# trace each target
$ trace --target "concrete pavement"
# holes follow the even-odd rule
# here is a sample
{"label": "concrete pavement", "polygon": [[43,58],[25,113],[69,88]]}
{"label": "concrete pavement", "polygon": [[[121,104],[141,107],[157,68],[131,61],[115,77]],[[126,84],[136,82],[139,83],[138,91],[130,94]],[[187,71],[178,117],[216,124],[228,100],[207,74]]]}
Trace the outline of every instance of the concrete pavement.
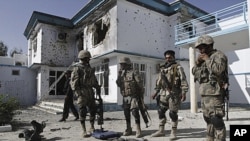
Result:
{"label": "concrete pavement", "polygon": [[[66,122],[58,122],[62,115],[57,115],[45,112],[37,109],[31,108],[26,108],[21,110],[15,117],[12,126],[14,131],[8,132],[4,132],[0,133],[0,141],[12,141],[25,140],[22,138],[18,138],[18,134],[22,132],[24,128],[25,129],[32,129],[31,120],[35,120],[39,122],[46,121],[46,126],[41,134],[43,138],[43,141],[95,141],[100,140],[93,137],[83,139],[81,136],[82,131],[79,121],[73,121],[74,117],[72,116],[69,117]],[[206,126],[203,120],[201,110],[197,113],[190,113],[190,109],[184,110],[179,111],[179,120],[177,136],[178,136],[178,141],[205,141],[206,131]],[[132,126],[134,133],[132,136],[122,137],[125,140],[136,140],[140,141],[144,140],[153,141],[160,141],[158,140],[168,141],[171,127],[171,126],[167,112],[168,121],[165,127],[166,137],[157,137],[151,138],[150,135],[158,130],[158,116],[156,110],[148,110],[152,120],[152,125],[146,129],[142,119],[142,128],[143,138],[135,138],[135,128],[134,119],[132,115]],[[111,131],[115,131],[121,133],[123,132],[126,126],[124,116],[122,111],[118,111],[114,112],[104,112],[104,124],[102,127],[106,130]],[[246,124],[250,125],[250,112],[248,108],[233,107],[235,108],[230,108],[229,117],[229,121],[225,121],[227,132],[227,141],[229,141],[229,126],[235,124]],[[87,130],[89,127],[89,121],[86,122]],[[100,128],[97,124],[96,129]]]}

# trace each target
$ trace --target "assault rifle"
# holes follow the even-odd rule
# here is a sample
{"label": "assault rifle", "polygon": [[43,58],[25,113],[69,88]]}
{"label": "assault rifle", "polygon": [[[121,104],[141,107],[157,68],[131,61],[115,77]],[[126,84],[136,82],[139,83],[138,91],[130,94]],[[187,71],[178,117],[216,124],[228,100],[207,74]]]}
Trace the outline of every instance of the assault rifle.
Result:
{"label": "assault rifle", "polygon": [[[164,85],[162,87],[167,90],[170,94],[171,97],[171,90],[169,82],[163,72],[161,72],[161,78],[163,81],[162,85]],[[153,94],[152,98],[155,99],[156,97],[157,105],[159,105],[159,100],[160,100],[158,95],[159,91],[159,90],[154,94]]]}
{"label": "assault rifle", "polygon": [[224,101],[225,105],[226,119],[228,122],[229,118],[228,114],[229,110],[229,93],[228,84],[225,84],[224,87]]}
{"label": "assault rifle", "polygon": [[[96,108],[97,118],[97,124],[100,125],[101,129],[102,130],[103,130],[102,126],[104,122],[103,121],[103,111],[104,113],[103,108],[103,101],[100,95],[100,91],[101,90],[96,90],[96,96],[95,101],[97,109]],[[98,88],[100,89],[100,87]]]}
{"label": "assault rifle", "polygon": [[142,98],[140,98],[142,97],[138,98],[138,104],[140,112],[145,124],[146,124],[146,128],[150,126],[149,123],[149,119],[151,122],[151,118],[147,110],[148,109],[144,102]]}

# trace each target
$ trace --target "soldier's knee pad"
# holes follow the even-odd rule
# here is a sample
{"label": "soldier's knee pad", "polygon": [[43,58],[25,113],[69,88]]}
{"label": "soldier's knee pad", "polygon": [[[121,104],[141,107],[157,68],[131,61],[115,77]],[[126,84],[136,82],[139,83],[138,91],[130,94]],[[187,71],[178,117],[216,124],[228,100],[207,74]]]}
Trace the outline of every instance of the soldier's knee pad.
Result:
{"label": "soldier's knee pad", "polygon": [[214,116],[211,118],[211,122],[215,128],[215,129],[219,130],[223,129],[225,125],[223,119],[220,117]]}
{"label": "soldier's knee pad", "polygon": [[165,113],[166,112],[163,108],[159,108],[158,111],[159,119],[161,119],[166,118]]}
{"label": "soldier's knee pad", "polygon": [[170,110],[169,115],[173,122],[176,122],[178,120],[178,116],[177,112],[171,111]]}

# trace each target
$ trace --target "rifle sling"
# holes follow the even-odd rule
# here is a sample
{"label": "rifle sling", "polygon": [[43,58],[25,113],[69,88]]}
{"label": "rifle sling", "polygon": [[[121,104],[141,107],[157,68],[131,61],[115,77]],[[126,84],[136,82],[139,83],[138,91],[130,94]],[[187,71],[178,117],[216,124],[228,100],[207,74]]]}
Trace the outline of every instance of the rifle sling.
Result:
{"label": "rifle sling", "polygon": [[177,69],[177,64],[174,64],[173,69],[173,74],[171,87],[173,87],[169,90],[173,90],[171,89],[173,88],[176,75]]}

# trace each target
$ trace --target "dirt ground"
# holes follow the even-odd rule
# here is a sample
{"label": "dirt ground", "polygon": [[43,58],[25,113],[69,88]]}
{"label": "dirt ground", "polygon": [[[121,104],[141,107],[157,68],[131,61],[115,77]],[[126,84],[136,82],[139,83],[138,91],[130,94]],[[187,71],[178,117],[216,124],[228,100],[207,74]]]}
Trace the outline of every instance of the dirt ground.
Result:
{"label": "dirt ground", "polygon": [[[81,140],[90,141],[95,141],[100,140],[93,137],[85,138],[83,139],[81,136],[82,131],[79,121],[73,121],[74,117],[72,115],[68,118],[66,122],[57,122],[61,117],[61,115],[52,114],[30,107],[21,110],[15,117],[12,125],[13,131],[9,132],[4,132],[0,133],[0,141],[21,141],[26,139],[17,137],[25,129],[33,129],[30,123],[33,119],[39,122],[46,121],[46,126],[41,134],[43,141],[83,141]],[[200,108],[197,113],[190,113],[190,109],[186,110],[179,110],[179,120],[177,136],[178,136],[178,141],[205,141],[206,130],[205,129],[206,126],[203,120]],[[146,129],[142,119],[142,129],[143,137],[139,139],[140,138],[135,138],[135,129],[134,120],[132,116],[132,121],[133,135],[127,137],[123,136],[119,139],[128,140],[141,141],[145,140],[150,141],[168,141],[171,127],[169,119],[165,127],[166,137],[150,137],[151,134],[158,130],[158,116],[156,110],[149,110],[149,115],[150,113],[152,125]],[[104,125],[102,126],[104,130],[113,131],[121,133],[123,132],[126,126],[123,113],[124,112],[120,111],[115,112],[104,112]],[[229,116],[229,120],[225,121],[227,132],[227,141],[229,141],[229,129],[230,125],[239,124],[246,124],[250,125],[250,113],[249,108],[233,107],[235,108],[230,108]],[[88,130],[89,126],[89,122],[87,121],[86,125]],[[97,124],[95,127],[97,129],[101,127]]]}

